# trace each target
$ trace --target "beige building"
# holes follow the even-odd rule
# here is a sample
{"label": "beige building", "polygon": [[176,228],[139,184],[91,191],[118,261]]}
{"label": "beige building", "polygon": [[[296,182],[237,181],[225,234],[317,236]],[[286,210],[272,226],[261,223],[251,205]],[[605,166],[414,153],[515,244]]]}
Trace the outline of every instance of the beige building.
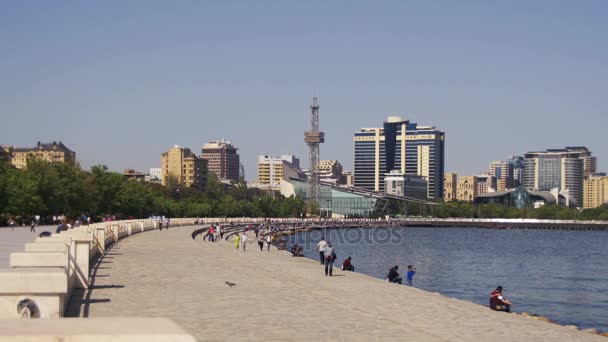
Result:
{"label": "beige building", "polygon": [[323,173],[330,174],[340,177],[338,176],[342,175],[343,169],[342,165],[336,160],[321,160],[318,169],[319,173]]}
{"label": "beige building", "polygon": [[27,161],[29,158],[33,158],[46,161],[50,163],[76,163],[76,153],[72,151],[61,142],[44,143],[38,142],[36,147],[30,148],[4,148],[5,151],[10,151],[10,157],[11,163],[15,168],[22,169],[27,167]]}
{"label": "beige building", "polygon": [[473,202],[477,194],[477,185],[478,181],[476,176],[463,176],[458,179],[457,188],[457,200],[464,202]]}
{"label": "beige building", "polygon": [[161,155],[161,184],[166,187],[170,182],[171,178],[179,185],[187,187],[193,187],[201,189],[205,188],[207,177],[207,169],[206,160],[197,157],[190,149],[180,147],[176,145],[168,151]]}
{"label": "beige building", "polygon": [[207,160],[207,165],[208,171],[215,174],[219,179],[237,181],[239,180],[240,162],[238,152],[237,154],[238,149],[229,142],[223,140],[221,141],[209,142],[203,146],[201,158]]}
{"label": "beige building", "polygon": [[444,201],[447,202],[453,201],[457,200],[457,174],[455,173],[448,173],[444,174]]}
{"label": "beige building", "polygon": [[608,202],[608,177],[604,173],[599,175],[590,175],[589,178],[584,181],[584,191],[583,208],[595,208],[600,206]]}
{"label": "beige building", "polygon": [[305,179],[306,177],[304,173],[299,168],[299,160],[291,155],[285,155],[278,157],[265,156],[258,156],[258,179],[257,186],[262,188],[267,187],[273,189],[280,187],[281,181],[284,180],[288,180],[291,178]]}
{"label": "beige building", "polygon": [[485,193],[497,191],[497,182],[495,176],[486,173],[482,173],[475,176],[477,178],[477,182],[475,195],[485,194]]}
{"label": "beige building", "polygon": [[513,187],[513,164],[503,161],[493,161],[490,165],[489,170],[490,170],[489,174],[496,179],[496,184],[495,191],[502,192]]}

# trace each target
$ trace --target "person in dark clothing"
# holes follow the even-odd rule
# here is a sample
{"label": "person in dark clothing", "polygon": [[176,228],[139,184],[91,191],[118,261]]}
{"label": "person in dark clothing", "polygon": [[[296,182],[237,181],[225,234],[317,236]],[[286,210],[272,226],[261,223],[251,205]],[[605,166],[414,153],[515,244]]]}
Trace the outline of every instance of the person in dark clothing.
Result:
{"label": "person in dark clothing", "polygon": [[490,298],[490,307],[492,310],[499,311],[510,312],[511,310],[512,303],[508,300],[503,297],[502,294],[503,289],[502,286],[499,286],[491,293]]}
{"label": "person in dark clothing", "polygon": [[35,232],[36,222],[37,221],[33,220],[32,219],[30,232]]}
{"label": "person in dark clothing", "polygon": [[261,252],[262,250],[263,252],[264,243],[264,239],[265,238],[261,237],[257,240],[259,241],[257,242],[259,246]]}
{"label": "person in dark clothing", "polygon": [[333,276],[333,264],[337,257],[336,253],[335,253],[333,245],[329,242],[327,242],[327,245],[324,251],[324,257],[325,275]]}
{"label": "person in dark clothing", "polygon": [[395,283],[402,284],[402,279],[397,271],[398,270],[398,266],[396,265],[390,269],[388,274],[387,276],[387,280],[392,283]]}
{"label": "person in dark clothing", "polygon": [[350,271],[354,272],[354,267],[352,264],[352,259],[350,255],[348,258],[343,261],[342,270],[345,271]]}

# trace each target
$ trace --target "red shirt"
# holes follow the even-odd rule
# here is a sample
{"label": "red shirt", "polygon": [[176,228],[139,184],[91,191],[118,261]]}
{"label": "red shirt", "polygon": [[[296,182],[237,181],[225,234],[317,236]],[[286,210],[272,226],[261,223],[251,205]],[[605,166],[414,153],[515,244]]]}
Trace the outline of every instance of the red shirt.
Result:
{"label": "red shirt", "polygon": [[503,305],[504,303],[503,298],[501,294],[498,290],[495,290],[491,293],[490,298],[490,307],[493,308],[497,307],[499,305]]}

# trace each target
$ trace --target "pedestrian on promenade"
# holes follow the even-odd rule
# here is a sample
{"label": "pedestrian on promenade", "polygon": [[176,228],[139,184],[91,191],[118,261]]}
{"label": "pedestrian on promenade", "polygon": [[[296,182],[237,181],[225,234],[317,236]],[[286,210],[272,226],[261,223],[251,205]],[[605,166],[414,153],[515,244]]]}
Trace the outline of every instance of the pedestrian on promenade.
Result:
{"label": "pedestrian on promenade", "polygon": [[15,221],[11,218],[8,222],[11,229],[11,231],[15,231],[14,230]]}
{"label": "pedestrian on promenade", "polygon": [[354,272],[354,267],[352,264],[352,259],[350,255],[348,258],[343,261],[342,270],[345,271],[350,271]]}
{"label": "pedestrian on promenade", "polygon": [[324,254],[325,276],[329,275],[331,277],[333,273],[333,264],[336,258],[336,254],[335,254],[333,245],[332,244],[328,242],[324,250]]}
{"label": "pedestrian on promenade", "polygon": [[31,227],[30,232],[35,232],[36,223],[35,219],[32,219],[31,223]]}
{"label": "pedestrian on promenade", "polygon": [[235,235],[235,246],[238,251],[240,248],[240,243],[241,239],[240,237],[240,233]]}
{"label": "pedestrian on promenade", "polygon": [[245,233],[243,233],[241,238],[242,250],[244,252],[246,251],[246,247],[247,241],[248,239],[246,231]]}
{"label": "pedestrian on promenade", "polygon": [[215,230],[213,225],[211,226],[210,226],[208,234],[208,240],[209,242],[213,242],[214,240],[214,234]]}
{"label": "pedestrian on promenade", "polygon": [[87,226],[90,226],[91,218],[89,215],[87,218]]}
{"label": "pedestrian on promenade", "polygon": [[407,283],[409,286],[413,286],[412,285],[413,278],[416,272],[416,268],[412,265],[408,265],[407,279]]}
{"label": "pedestrian on promenade", "polygon": [[220,238],[223,239],[224,233],[224,227],[218,224],[219,230]]}
{"label": "pedestrian on promenade", "polygon": [[162,218],[159,218],[158,223],[159,230],[161,230],[162,232],[163,220]]}
{"label": "pedestrian on promenade", "polygon": [[270,250],[270,248],[272,240],[270,233],[269,236],[268,234],[266,238],[267,248],[268,253]]}
{"label": "pedestrian on promenade", "polygon": [[264,239],[265,238],[261,237],[258,240],[258,244],[261,252],[262,250],[263,252],[264,243]]}
{"label": "pedestrian on promenade", "polygon": [[398,266],[396,265],[390,269],[388,274],[387,277],[387,281],[394,283],[402,284],[402,279],[399,274],[398,271]]}
{"label": "pedestrian on promenade", "polygon": [[166,221],[166,228],[168,231],[170,224],[170,218],[167,218]]}
{"label": "pedestrian on promenade", "polygon": [[327,244],[324,237],[322,237],[318,244],[317,243],[316,250],[319,252],[320,264],[323,265],[325,261],[325,255],[324,253],[327,246]]}

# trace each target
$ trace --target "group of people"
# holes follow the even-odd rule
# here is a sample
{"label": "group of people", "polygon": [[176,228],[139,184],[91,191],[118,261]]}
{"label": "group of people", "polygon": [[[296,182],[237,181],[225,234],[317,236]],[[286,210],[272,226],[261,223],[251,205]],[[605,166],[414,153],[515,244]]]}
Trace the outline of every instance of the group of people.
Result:
{"label": "group of people", "polygon": [[[402,284],[402,278],[398,272],[398,265],[394,265],[389,271],[386,280],[392,283],[395,283]],[[416,272],[416,268],[412,265],[408,265],[407,267],[407,271],[406,280],[408,285],[412,287],[413,279],[413,278]]]}
{"label": "group of people", "polygon": [[[234,241],[235,248],[244,252],[246,251],[247,242],[249,238],[246,231],[236,234]],[[266,236],[260,236],[262,235],[256,234],[257,239],[257,243],[261,251],[263,251],[265,243],[267,247],[267,251],[270,251],[270,247],[272,242],[271,234],[267,234]]]}
{"label": "group of people", "polygon": [[219,240],[223,239],[224,233],[224,227],[220,225],[219,224],[211,225],[208,232],[208,237],[207,237],[209,242],[214,242],[216,239],[216,232],[219,236]]}
{"label": "group of people", "polygon": [[158,219],[158,223],[159,231],[160,229],[162,232],[163,227],[163,223],[164,225],[166,230],[168,230],[170,226],[170,218],[166,218],[164,221],[162,217]]}

